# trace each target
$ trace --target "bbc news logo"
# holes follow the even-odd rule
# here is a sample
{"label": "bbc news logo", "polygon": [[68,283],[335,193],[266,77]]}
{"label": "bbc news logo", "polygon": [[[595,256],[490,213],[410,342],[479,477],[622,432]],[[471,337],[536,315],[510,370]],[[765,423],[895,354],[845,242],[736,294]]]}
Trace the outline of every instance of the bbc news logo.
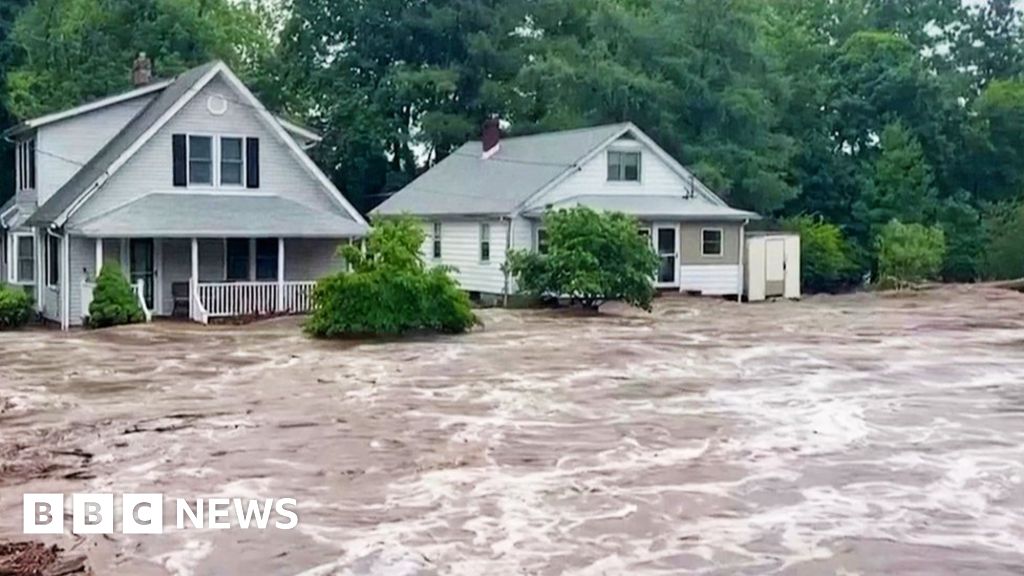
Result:
{"label": "bbc news logo", "polygon": [[[229,529],[234,527],[265,530],[269,528],[292,530],[298,525],[297,502],[291,498],[272,499],[198,498],[193,501],[179,497],[173,500],[176,527],[183,530],[190,525],[194,528]],[[126,534],[163,534],[165,497],[161,494],[122,494],[121,499],[121,514],[117,514],[114,495],[109,493],[71,494],[72,534],[115,534],[115,519],[119,532]],[[65,530],[65,495],[58,493],[43,494],[32,493],[23,495],[23,530],[25,534],[63,534]]]}

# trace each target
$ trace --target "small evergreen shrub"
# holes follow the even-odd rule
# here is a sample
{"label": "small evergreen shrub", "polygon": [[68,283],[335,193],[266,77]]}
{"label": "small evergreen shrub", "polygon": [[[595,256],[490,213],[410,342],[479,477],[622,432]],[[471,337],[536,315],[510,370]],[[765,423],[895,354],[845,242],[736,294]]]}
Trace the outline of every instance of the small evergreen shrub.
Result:
{"label": "small evergreen shrub", "polygon": [[937,226],[929,227],[919,224],[904,224],[894,219],[882,228],[876,240],[879,278],[879,283],[884,287],[902,288],[914,284],[938,278],[942,269],[946,253],[946,242],[943,230]]}
{"label": "small evergreen shrub", "polygon": [[368,238],[368,248],[365,256],[356,246],[343,246],[341,252],[353,271],[340,273],[321,280],[313,292],[313,311],[305,326],[306,331],[314,336],[324,338],[370,335],[397,335],[412,331],[425,330],[443,333],[460,333],[468,330],[477,322],[467,295],[450,275],[450,270],[444,267],[426,268],[420,251],[426,236],[418,220],[407,217],[386,219],[376,222]]}
{"label": "small evergreen shrub", "polygon": [[820,218],[805,215],[792,218],[783,223],[787,229],[799,233],[801,238],[801,278],[804,292],[824,292],[835,293],[856,285],[860,280],[860,268],[857,264],[854,256],[855,250],[845,237],[839,227]]}
{"label": "small evergreen shrub", "polygon": [[582,206],[570,209],[548,211],[543,218],[548,237],[548,254],[542,254],[532,251],[514,251],[509,254],[508,271],[517,281],[520,292],[533,297],[564,296],[585,308],[598,309],[604,302],[618,300],[649,311],[655,293],[654,278],[660,263],[647,238],[638,233],[639,222],[634,218],[620,213],[601,213]]}
{"label": "small evergreen shrub", "polygon": [[992,280],[1003,280],[1024,278],[1024,202],[1009,202],[989,206],[985,212],[984,219],[984,254],[982,260],[982,271],[984,278]]}
{"label": "small evergreen shrub", "polygon": [[27,292],[19,287],[0,284],[0,330],[8,330],[21,327],[28,323],[32,316],[32,298]]}
{"label": "small evergreen shrub", "polygon": [[138,298],[133,288],[123,274],[119,266],[113,263],[105,263],[97,279],[93,295],[93,300],[89,308],[89,326],[93,328],[99,328],[143,322],[145,318],[143,311],[138,302]]}

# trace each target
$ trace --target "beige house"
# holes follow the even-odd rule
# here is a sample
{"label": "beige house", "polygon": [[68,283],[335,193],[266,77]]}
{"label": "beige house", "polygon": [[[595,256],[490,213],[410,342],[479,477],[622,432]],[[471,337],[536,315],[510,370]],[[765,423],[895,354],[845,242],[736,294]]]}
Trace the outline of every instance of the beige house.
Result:
{"label": "beige house", "polygon": [[623,212],[637,217],[662,263],[656,280],[658,288],[711,295],[742,295],[745,226],[759,215],[730,207],[632,123],[628,123],[502,139],[496,120],[485,124],[482,142],[467,143],[375,209],[377,215],[411,214],[423,218],[428,238],[423,249],[428,260],[455,267],[462,287],[472,293],[500,295],[515,292],[502,267],[509,249],[546,249],[542,217],[546,209],[584,205],[598,210]]}

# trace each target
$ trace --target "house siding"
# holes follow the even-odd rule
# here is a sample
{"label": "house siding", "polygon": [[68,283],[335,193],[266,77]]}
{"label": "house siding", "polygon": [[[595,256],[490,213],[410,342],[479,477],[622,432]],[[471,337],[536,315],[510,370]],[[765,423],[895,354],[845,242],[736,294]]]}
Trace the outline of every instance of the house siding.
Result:
{"label": "house siding", "polygon": [[136,115],[153,99],[153,94],[119,103],[41,127],[37,130],[37,184],[39,205],[44,203],[62,186]]}
{"label": "house siding", "polygon": [[[316,178],[306,170],[301,161],[259,116],[257,111],[247,104],[240,103],[243,97],[218,76],[206,86],[164,126],[72,216],[71,223],[76,224],[154,192],[201,191],[247,194],[271,194],[290,199],[315,209],[327,211],[351,218]],[[235,187],[174,187],[172,177],[172,135],[176,133],[252,137],[260,138],[260,185],[258,189]],[[207,108],[208,97],[222,94],[228,101],[227,111],[221,115],[213,115]]]}
{"label": "house siding", "polygon": [[[428,264],[452,266],[458,269],[453,274],[463,290],[491,294],[503,294],[505,289],[505,277],[502,268],[505,262],[507,231],[508,221],[494,220],[442,220],[442,242],[440,259],[433,259],[433,220],[425,221],[423,225],[427,236],[422,252]],[[485,263],[480,261],[480,225],[483,221],[489,223],[491,232],[490,249],[490,261]]]}
{"label": "house siding", "polygon": [[[97,276],[95,250],[95,240],[89,238],[70,236],[69,252],[70,262],[69,288],[70,292],[69,313],[69,321],[72,326],[82,325],[83,317],[89,313],[82,308],[81,288],[83,281],[94,281]],[[108,261],[104,251],[104,262]]]}
{"label": "house siding", "polygon": [[[578,172],[573,174],[547,193],[531,202],[529,208],[537,208],[576,196],[585,195],[613,195],[618,196],[634,194],[655,195],[684,196],[690,192],[690,183],[685,181],[649,147],[639,141],[625,138],[616,141],[581,166]],[[640,151],[641,155],[641,169],[640,182],[624,182],[608,181],[607,166],[608,150]]]}
{"label": "house siding", "polygon": [[314,239],[285,239],[285,280],[290,281],[301,281],[318,280],[326,276],[339,272],[345,268],[345,261],[338,253],[338,249],[343,242],[336,240]]}

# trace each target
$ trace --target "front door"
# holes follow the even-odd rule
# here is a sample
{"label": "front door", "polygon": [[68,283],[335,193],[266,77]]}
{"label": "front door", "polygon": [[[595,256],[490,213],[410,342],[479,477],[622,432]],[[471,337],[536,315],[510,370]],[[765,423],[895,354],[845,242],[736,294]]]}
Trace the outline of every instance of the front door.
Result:
{"label": "front door", "polygon": [[655,227],[655,247],[660,260],[657,282],[658,287],[669,287],[678,286],[678,228],[674,226]]}
{"label": "front door", "polygon": [[130,278],[133,285],[142,280],[144,284],[144,294],[147,307],[151,310],[153,309],[154,279],[154,244],[152,239],[131,239],[130,244]]}

